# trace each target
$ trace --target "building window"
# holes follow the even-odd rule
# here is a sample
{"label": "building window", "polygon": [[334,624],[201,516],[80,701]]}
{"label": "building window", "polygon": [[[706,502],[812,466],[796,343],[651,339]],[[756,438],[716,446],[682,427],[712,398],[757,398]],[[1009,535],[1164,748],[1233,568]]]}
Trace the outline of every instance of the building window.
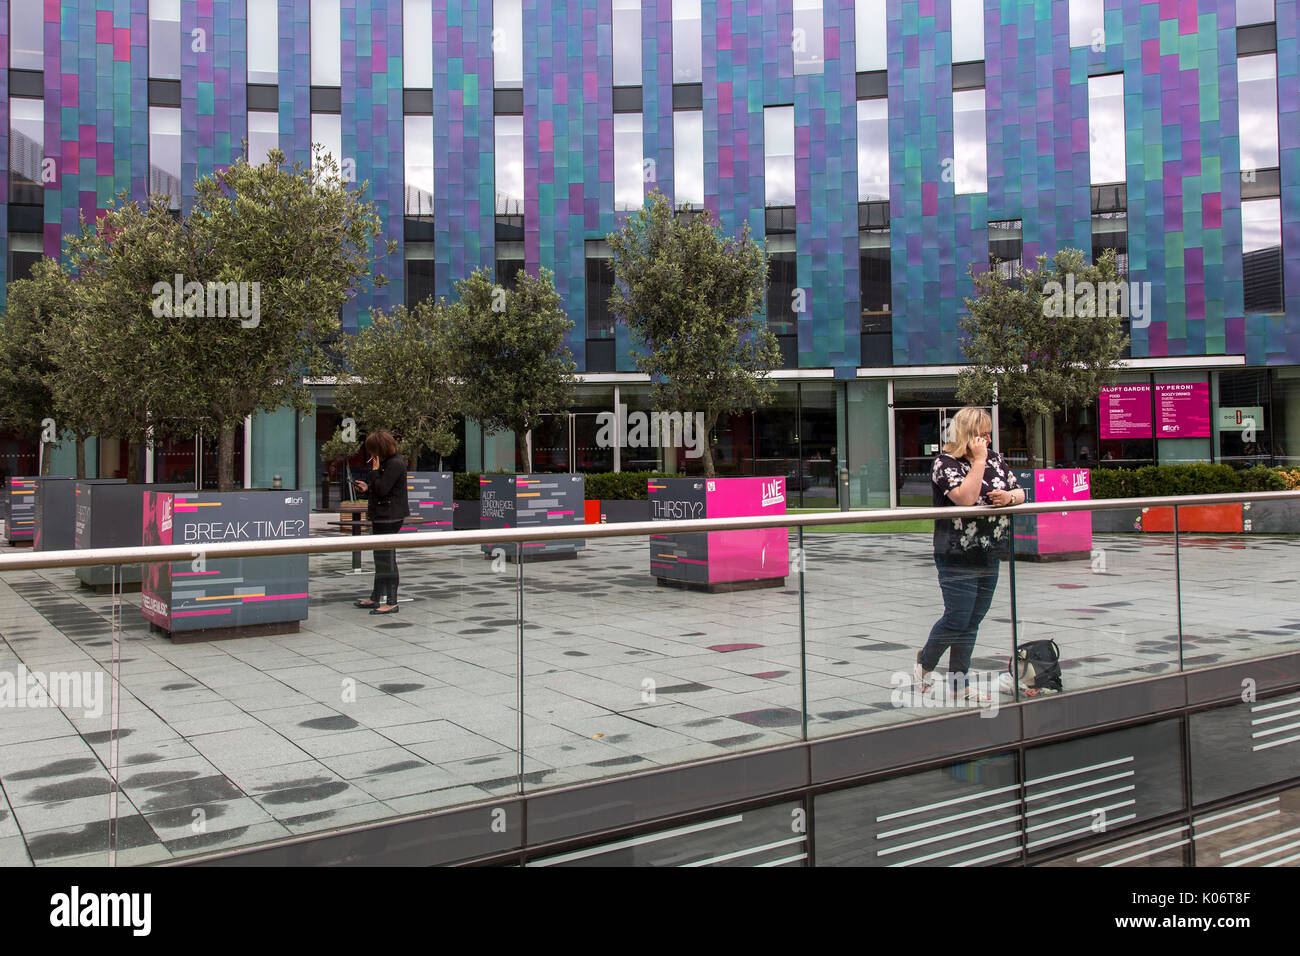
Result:
{"label": "building window", "polygon": [[44,67],[43,56],[44,14],[43,5],[35,2],[9,3],[10,21],[9,44],[10,48],[10,68],[42,71]]}
{"label": "building window", "polygon": [[700,0],[672,0],[672,55],[674,83],[702,83],[702,45]]}
{"label": "building window", "polygon": [[1283,311],[1282,239],[1280,198],[1269,198],[1242,202],[1244,309],[1246,313],[1279,313]]}
{"label": "building window", "polygon": [[887,70],[887,25],[885,0],[855,0],[854,6],[855,20],[856,58],[856,71],[861,72]]}
{"label": "building window", "polygon": [[796,75],[822,73],[824,68],[824,45],[823,4],[822,0],[793,0],[793,27],[792,45],[794,57],[794,71]]}
{"label": "building window", "polygon": [[1070,47],[1092,46],[1100,42],[1104,46],[1104,0],[1069,0],[1069,21]]}
{"label": "building window", "polygon": [[953,92],[954,135],[954,186],[956,195],[987,192],[987,159],[985,117],[985,89],[959,90]]}
{"label": "building window", "polygon": [[405,88],[418,89],[431,89],[433,84],[433,29],[431,0],[403,0],[403,84]]}
{"label": "building window", "polygon": [[406,269],[405,303],[408,309],[433,296],[435,271],[434,252],[434,242],[415,242],[407,241],[405,245]]}
{"label": "building window", "polygon": [[274,148],[278,148],[279,127],[277,113],[261,111],[249,111],[247,115],[248,119],[248,162],[254,165],[266,162],[268,152]]}
{"label": "building window", "polygon": [[586,338],[590,340],[613,339],[615,322],[609,307],[609,299],[614,287],[614,277],[613,262],[607,243],[602,240],[586,242]]}
{"label": "building window", "polygon": [[433,117],[424,115],[406,115],[404,119],[404,158],[405,212],[406,216],[434,216],[434,206]]}
{"label": "building window", "polygon": [[893,364],[892,347],[892,316],[891,309],[892,285],[890,249],[890,230],[886,228],[874,228],[859,231],[860,298],[861,318],[861,363],[868,367],[885,367]]}
{"label": "building window", "polygon": [[44,100],[13,97],[10,101],[10,185],[9,202],[19,204],[42,205],[44,197],[42,174],[44,129]]}
{"label": "building window", "polygon": [[341,115],[334,113],[312,113],[311,118],[311,135],[313,144],[318,145],[329,155],[340,168],[341,175],[342,155],[341,132]]}
{"label": "building window", "polygon": [[149,77],[159,79],[180,79],[180,0],[149,0]]}
{"label": "building window", "polygon": [[1279,164],[1278,104],[1277,91],[1277,57],[1275,53],[1239,57],[1237,63],[1240,118],[1239,135],[1241,170],[1248,176],[1251,171],[1276,168]]}
{"label": "building window", "polygon": [[1090,182],[1095,185],[1126,182],[1125,125],[1122,74],[1089,77],[1088,85],[1089,105],[1089,144]]}
{"label": "building window", "polygon": [[523,84],[523,37],[521,0],[493,0],[492,7],[493,24],[492,37],[494,87],[499,88],[521,88]]}
{"label": "building window", "polygon": [[278,84],[278,0],[247,0],[247,82],[257,84]]}
{"label": "building window", "polygon": [[310,0],[310,38],[311,44],[310,67],[311,85],[319,87],[341,87],[341,24],[339,0]]}
{"label": "building window", "polygon": [[499,116],[495,116],[495,152],[494,156],[496,185],[495,215],[523,216],[524,212],[524,184],[522,116]]}
{"label": "building window", "polygon": [[149,193],[169,196],[170,208],[179,210],[181,194],[181,110],[173,107],[149,107]]}
{"label": "building window", "polygon": [[768,235],[766,242],[768,258],[767,326],[776,336],[792,336],[797,335],[796,308],[797,272],[794,235]]}
{"label": "building window", "polygon": [[1007,277],[1015,277],[1023,268],[1023,220],[1018,220],[990,221],[988,228],[988,239],[990,268],[995,269]]}
{"label": "building window", "polygon": [[1123,183],[1091,187],[1092,257],[1094,263],[1098,261],[1106,250],[1114,250],[1116,254],[1116,268],[1123,276],[1128,274],[1126,187]]}
{"label": "building window", "polygon": [[524,243],[516,241],[507,242],[497,241],[494,246],[495,252],[495,272],[496,282],[501,286],[508,288],[513,288],[517,285],[518,277],[525,270],[525,256]]}
{"label": "building window", "polygon": [[615,180],[614,211],[622,211],[641,209],[644,198],[643,175],[643,160],[642,115],[629,113],[614,115],[614,144]]}
{"label": "building window", "polygon": [[613,0],[612,16],[613,60],[613,85],[618,86],[642,86],[642,14],[640,0]]}
{"label": "building window", "polygon": [[30,278],[33,267],[43,256],[43,236],[38,233],[22,233],[10,232],[8,242],[8,261],[7,282]]}
{"label": "building window", "polygon": [[674,175],[674,195],[676,205],[703,208],[704,201],[703,113],[699,110],[673,112]]}
{"label": "building window", "polygon": [[1275,18],[1275,7],[1274,0],[1236,0],[1236,22],[1238,26],[1252,24],[1273,22]]}
{"label": "building window", "polygon": [[985,59],[984,42],[984,0],[952,0],[951,11],[952,63],[980,61]]}
{"label": "building window", "polygon": [[858,196],[859,202],[884,201],[889,200],[889,150],[888,127],[888,100],[883,98],[861,100],[857,101],[857,136]]}
{"label": "building window", "polygon": [[793,106],[768,107],[764,110],[765,202],[767,206],[791,206],[795,205],[794,111]]}

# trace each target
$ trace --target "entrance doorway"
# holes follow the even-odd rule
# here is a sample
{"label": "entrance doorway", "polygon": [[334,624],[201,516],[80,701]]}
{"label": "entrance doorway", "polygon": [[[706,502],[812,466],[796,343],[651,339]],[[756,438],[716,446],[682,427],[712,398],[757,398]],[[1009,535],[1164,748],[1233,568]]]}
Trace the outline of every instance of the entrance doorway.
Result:
{"label": "entrance doorway", "polygon": [[[896,507],[930,507],[932,503],[931,472],[934,460],[947,438],[951,419],[964,405],[895,409],[895,455],[897,478]],[[994,439],[996,448],[997,437],[995,432]]]}

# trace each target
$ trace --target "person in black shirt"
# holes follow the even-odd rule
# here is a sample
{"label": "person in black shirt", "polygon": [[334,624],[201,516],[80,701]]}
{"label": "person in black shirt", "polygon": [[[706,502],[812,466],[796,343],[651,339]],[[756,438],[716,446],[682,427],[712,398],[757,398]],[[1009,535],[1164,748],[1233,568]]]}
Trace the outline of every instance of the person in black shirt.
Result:
{"label": "person in black shirt", "polygon": [[[368,500],[367,512],[372,525],[372,534],[397,534],[409,513],[406,464],[398,452],[396,441],[388,431],[382,429],[368,434],[364,446],[369,458],[370,471],[366,481],[356,481],[356,487]],[[375,577],[370,599],[354,602],[357,607],[372,608],[371,614],[387,614],[398,612],[397,593],[399,580],[395,548],[374,551]]]}
{"label": "person in black shirt", "polygon": [[[913,677],[922,690],[929,689],[931,674],[946,649],[949,654],[949,674],[957,693],[976,696],[976,689],[965,690],[966,679],[980,623],[989,610],[997,584],[1000,555],[1006,551],[1012,535],[1011,520],[1005,515],[972,518],[935,519],[934,558],[944,602],[944,614],[934,625],[925,646],[918,652]],[[1024,503],[1025,493],[1000,455],[990,450],[993,421],[986,410],[967,406],[953,416],[950,438],[932,466],[932,502],[935,507],[983,505],[1001,507]]]}

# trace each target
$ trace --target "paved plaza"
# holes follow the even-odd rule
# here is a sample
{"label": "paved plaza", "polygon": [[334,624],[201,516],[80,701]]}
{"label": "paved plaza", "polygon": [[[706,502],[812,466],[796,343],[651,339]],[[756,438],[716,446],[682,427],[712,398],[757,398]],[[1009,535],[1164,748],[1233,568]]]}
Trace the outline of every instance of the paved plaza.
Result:
{"label": "paved plaza", "polygon": [[[399,552],[404,602],[397,616],[373,616],[351,605],[369,592],[370,575],[347,575],[348,554],[312,557],[309,618],[298,633],[177,646],[148,630],[135,593],[122,596],[117,817],[118,864],[152,862],[513,794],[518,789],[518,601],[515,566],[483,559],[477,546]],[[547,788],[794,741],[813,738],[953,713],[901,700],[915,655],[942,609],[928,534],[804,533],[802,582],[793,574],[782,588],[714,594],[659,587],[650,576],[645,538],[591,540],[576,559],[523,566],[524,787]],[[1061,647],[1066,692],[1177,670],[1180,664],[1173,538],[1159,535],[1096,536],[1091,559],[1051,563],[1016,562],[1015,579],[1019,641],[1052,637]],[[111,714],[44,708],[0,709],[0,864],[107,863]],[[1179,551],[1185,668],[1287,651],[1300,645],[1294,569],[1300,541],[1278,536],[1184,536]],[[10,572],[0,579],[0,672],[103,671],[105,695],[111,682],[113,597],[81,589],[72,570]],[[994,606],[981,631],[973,668],[990,673],[1005,669],[1011,646],[1011,573],[1004,563]]]}

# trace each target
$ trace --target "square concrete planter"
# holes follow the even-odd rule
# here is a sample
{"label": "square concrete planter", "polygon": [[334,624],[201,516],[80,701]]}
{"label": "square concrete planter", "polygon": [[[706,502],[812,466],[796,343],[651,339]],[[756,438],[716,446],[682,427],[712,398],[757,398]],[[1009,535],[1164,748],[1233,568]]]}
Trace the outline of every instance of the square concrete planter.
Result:
{"label": "square concrete planter", "polygon": [[[483,530],[545,528],[584,524],[585,477],[573,474],[542,474],[526,475],[492,474],[480,476],[480,526]],[[585,540],[574,539],[548,542],[522,542],[522,557],[527,560],[575,557],[585,546]],[[517,560],[521,554],[518,544],[480,545],[485,557],[503,549],[508,559]]]}
{"label": "square concrete planter", "polygon": [[205,544],[306,538],[309,533],[309,508],[307,492],[280,490],[266,491],[218,492],[146,492],[143,501],[143,544],[192,546],[197,559],[146,564],[140,604],[144,617],[175,643],[293,632],[308,615],[308,554],[213,559],[202,557]]}
{"label": "square concrete planter", "polygon": [[54,551],[71,550],[77,547],[76,540],[77,490],[80,485],[125,485],[125,478],[86,479],[66,478],[61,479],[47,478],[36,482],[34,514],[35,518],[33,546],[36,551]]}
{"label": "square concrete planter", "polygon": [[[73,547],[79,550],[99,548],[139,547],[142,543],[143,496],[145,492],[180,491],[192,489],[192,484],[145,484],[103,483],[92,480],[76,481],[74,489],[75,510]],[[78,580],[84,585],[104,592],[112,587],[113,567],[105,565],[76,568]],[[121,565],[121,582],[125,590],[139,590],[141,579],[141,564]]]}
{"label": "square concrete planter", "polygon": [[[695,532],[652,535],[649,544],[649,569],[661,585],[672,584],[713,591],[782,586],[789,571],[788,528],[774,528],[713,532]],[[678,520],[786,514],[785,478],[745,477],[740,478],[677,478],[652,480],[648,486],[650,512],[652,520]]]}

